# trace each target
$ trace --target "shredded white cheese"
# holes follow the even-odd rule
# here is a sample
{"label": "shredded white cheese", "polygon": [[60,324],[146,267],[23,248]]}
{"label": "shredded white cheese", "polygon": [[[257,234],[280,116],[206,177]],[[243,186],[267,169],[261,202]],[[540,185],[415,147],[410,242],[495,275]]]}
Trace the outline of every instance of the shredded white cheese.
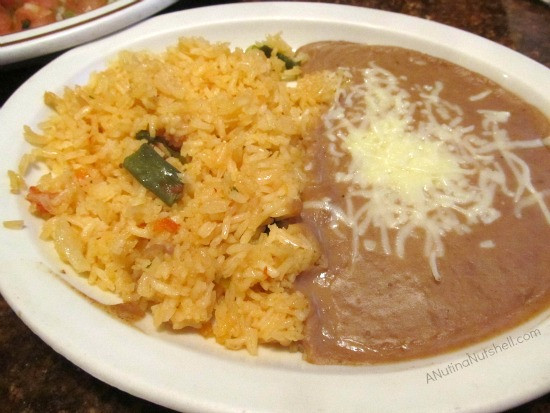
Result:
{"label": "shredded white cheese", "polygon": [[480,241],[479,247],[482,248],[487,249],[491,249],[495,247],[496,245],[493,240],[486,240],[481,242]]}
{"label": "shredded white cheese", "polygon": [[[384,253],[405,257],[405,241],[412,236],[424,235],[424,252],[436,281],[441,279],[436,260],[444,255],[443,237],[449,233],[465,234],[476,224],[489,224],[499,218],[500,212],[494,203],[495,194],[499,191],[513,198],[518,204],[518,216],[524,206],[537,203],[550,225],[550,213],[542,195],[532,184],[528,165],[513,151],[517,149],[543,147],[542,139],[527,141],[512,141],[503,127],[511,115],[503,111],[479,110],[481,126],[464,125],[462,108],[439,97],[444,85],[440,82],[418,88],[416,98],[399,84],[401,80],[385,69],[372,65],[363,72],[364,82],[339,90],[334,104],[324,118],[330,153],[334,154],[337,162],[341,162],[343,152],[351,153],[351,160],[336,176],[336,181],[350,184],[343,209],[327,199],[305,203],[304,208],[317,208],[329,211],[334,219],[352,229],[353,257],[357,256],[361,247],[370,252],[379,245]],[[380,234],[379,242],[370,240],[359,243],[360,238],[373,229]],[[505,169],[511,170],[516,182],[507,182]],[[491,92],[487,90],[469,99],[481,100]]]}
{"label": "shredded white cheese", "polygon": [[472,101],[478,101],[483,99],[488,96],[493,92],[489,90],[487,90],[480,93],[469,97],[469,100]]}

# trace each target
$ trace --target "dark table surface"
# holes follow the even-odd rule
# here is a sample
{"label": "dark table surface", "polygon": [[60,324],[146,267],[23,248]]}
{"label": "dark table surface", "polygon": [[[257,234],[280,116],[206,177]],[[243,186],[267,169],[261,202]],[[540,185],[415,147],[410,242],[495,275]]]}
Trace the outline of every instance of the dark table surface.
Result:
{"label": "dark table surface", "polygon": [[[132,396],[99,381],[65,359],[50,348],[28,329],[11,310],[0,295],[0,412],[169,412],[169,410]],[[550,7],[537,0],[335,0],[328,2],[374,8],[402,13],[440,22],[480,35],[518,51],[550,68]],[[0,106],[4,103],[13,92],[34,73],[58,55],[54,54],[13,67],[0,69]],[[538,399],[513,409],[509,412],[550,413],[550,393]],[[196,7],[232,2],[228,1],[182,0],[162,12],[164,13]]]}

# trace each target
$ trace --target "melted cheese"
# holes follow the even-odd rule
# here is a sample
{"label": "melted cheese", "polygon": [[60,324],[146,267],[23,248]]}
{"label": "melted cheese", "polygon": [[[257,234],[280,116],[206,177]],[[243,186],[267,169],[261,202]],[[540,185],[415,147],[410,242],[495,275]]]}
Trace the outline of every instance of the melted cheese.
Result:
{"label": "melted cheese", "polygon": [[[473,225],[490,223],[499,218],[500,213],[495,204],[495,194],[500,191],[517,202],[516,216],[520,216],[522,207],[537,203],[550,225],[550,213],[544,199],[544,194],[537,191],[532,184],[528,165],[513,151],[522,148],[543,147],[543,140],[511,141],[504,125],[512,114],[503,111],[479,110],[480,125],[463,125],[463,108],[441,98],[440,94],[444,86],[441,82],[417,87],[416,91],[408,91],[400,86],[400,79],[383,69],[371,64],[363,73],[363,83],[341,88],[338,92],[335,103],[324,118],[328,145],[336,163],[342,166],[335,179],[349,184],[343,207],[336,206],[330,199],[306,202],[303,207],[322,209],[331,213],[335,232],[338,222],[352,229],[353,257],[357,256],[361,248],[371,252],[380,246],[384,253],[404,257],[406,240],[411,237],[423,236],[425,254],[435,279],[441,279],[436,260],[445,254],[443,239],[448,232],[463,234],[471,231]],[[362,240],[370,229],[379,234],[379,240]],[[507,182],[506,169],[512,172],[516,182]],[[479,101],[490,92],[484,91],[472,98]]]}
{"label": "melted cheese", "polygon": [[352,129],[344,139],[345,148],[352,154],[351,169],[356,172],[352,180],[360,186],[371,185],[386,189],[397,193],[406,204],[421,208],[426,198],[426,193],[431,193],[445,186],[447,182],[456,178],[462,172],[457,159],[444,146],[439,143],[407,130],[407,122],[401,118],[390,115],[383,119],[375,119],[366,130]]}

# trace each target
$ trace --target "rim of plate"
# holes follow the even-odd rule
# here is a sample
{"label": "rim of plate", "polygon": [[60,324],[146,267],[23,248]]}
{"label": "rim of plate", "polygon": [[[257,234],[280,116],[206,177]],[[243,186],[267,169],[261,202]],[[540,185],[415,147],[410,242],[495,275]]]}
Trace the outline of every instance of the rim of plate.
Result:
{"label": "rim of plate", "polygon": [[0,35],[0,61],[3,66],[67,49],[104,36],[131,25],[173,4],[179,0],[118,0],[91,11],[66,19],[32,29],[5,35]]}
{"label": "rim of plate", "polygon": [[[28,228],[22,231],[0,230],[0,242],[11,247],[0,249],[0,292],[19,317],[52,348],[97,378],[134,395],[177,410],[209,412],[260,411],[264,412],[357,411],[392,411],[403,409],[422,412],[459,411],[499,411],[533,399],[550,391],[550,310],[505,333],[469,347],[431,358],[378,366],[315,366],[302,361],[299,355],[263,348],[259,357],[252,357],[243,352],[230,352],[195,335],[175,335],[160,331],[145,333],[112,317],[73,290],[58,276],[65,269],[37,240],[38,222],[30,216],[21,196],[9,195],[0,206],[0,220],[23,218]],[[402,45],[453,61],[490,77],[539,107],[550,117],[550,101],[537,86],[550,83],[550,72],[547,68],[509,49],[472,34],[437,23],[399,14],[359,7],[317,3],[257,2],[195,8],[155,17],[124,31],[67,52],[43,68],[16,91],[0,111],[0,122],[6,130],[3,136],[20,136],[23,124],[35,125],[48,114],[41,102],[44,89],[61,90],[64,85],[85,83],[90,72],[101,68],[120,49],[143,49],[160,50],[179,36],[202,35],[212,41],[224,40],[243,47],[276,31],[295,47],[314,40],[335,39]],[[16,169],[16,162],[29,147],[22,143],[7,146],[0,159],[6,169]],[[7,194],[9,186],[4,172],[0,190]],[[493,348],[494,357],[472,359]],[[443,372],[448,371],[430,382],[429,374]]]}

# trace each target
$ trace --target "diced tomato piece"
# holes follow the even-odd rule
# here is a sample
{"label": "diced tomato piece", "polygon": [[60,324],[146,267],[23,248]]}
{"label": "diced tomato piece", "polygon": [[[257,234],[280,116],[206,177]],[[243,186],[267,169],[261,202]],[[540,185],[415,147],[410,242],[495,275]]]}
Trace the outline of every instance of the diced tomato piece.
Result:
{"label": "diced tomato piece", "polygon": [[154,221],[153,224],[153,230],[157,232],[164,232],[164,231],[172,233],[177,233],[179,229],[180,225],[174,221],[170,218],[166,217],[168,218],[164,218]]}
{"label": "diced tomato piece", "polygon": [[12,11],[24,4],[25,1],[23,0],[0,0],[0,5],[7,9],[8,11]]}
{"label": "diced tomato piece", "polygon": [[54,211],[53,200],[58,194],[53,192],[41,191],[37,186],[31,186],[27,195],[26,198],[31,204],[36,214],[43,217],[48,217],[54,215]]}
{"label": "diced tomato piece", "polygon": [[4,7],[0,6],[0,35],[10,34],[13,30],[12,26],[13,24],[12,18],[9,12]]}
{"label": "diced tomato piece", "polygon": [[54,11],[43,7],[33,3],[26,3],[17,9],[14,14],[14,29],[17,31],[41,26],[55,22],[56,20]]}

